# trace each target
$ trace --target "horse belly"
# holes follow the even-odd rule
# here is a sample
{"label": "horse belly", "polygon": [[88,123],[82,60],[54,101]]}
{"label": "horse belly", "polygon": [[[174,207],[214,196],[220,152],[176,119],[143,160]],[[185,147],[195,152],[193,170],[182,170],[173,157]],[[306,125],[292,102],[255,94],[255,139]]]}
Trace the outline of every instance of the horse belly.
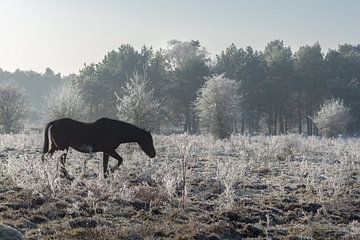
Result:
{"label": "horse belly", "polygon": [[70,144],[70,148],[71,147],[80,152],[87,153],[89,153],[101,151],[97,146],[94,146],[94,144],[84,143],[71,142]]}
{"label": "horse belly", "polygon": [[81,129],[81,132],[78,128],[78,134],[74,133],[71,139],[70,143],[70,147],[71,147],[78,151],[86,153],[93,152],[98,152],[103,151],[108,148],[109,143],[108,136],[101,132],[96,129]]}

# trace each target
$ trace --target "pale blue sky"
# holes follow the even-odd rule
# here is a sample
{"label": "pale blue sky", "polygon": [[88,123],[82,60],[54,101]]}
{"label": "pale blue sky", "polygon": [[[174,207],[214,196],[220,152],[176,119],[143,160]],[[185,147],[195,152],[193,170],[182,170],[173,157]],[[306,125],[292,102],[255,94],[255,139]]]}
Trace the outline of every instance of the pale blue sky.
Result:
{"label": "pale blue sky", "polygon": [[75,73],[86,63],[99,62],[108,51],[116,49],[123,43],[128,43],[139,49],[142,45],[166,48],[168,40],[175,39],[186,41],[192,39],[197,40],[208,49],[213,57],[234,42],[238,47],[245,47],[249,45],[258,50],[264,50],[265,44],[274,39],[280,39],[295,52],[300,46],[318,41],[326,53],[329,48],[334,49],[340,43],[360,44],[360,1],[356,0],[229,0],[128,0],[96,0],[0,0],[0,68],[13,71],[17,68],[43,72],[47,66],[62,74]]}

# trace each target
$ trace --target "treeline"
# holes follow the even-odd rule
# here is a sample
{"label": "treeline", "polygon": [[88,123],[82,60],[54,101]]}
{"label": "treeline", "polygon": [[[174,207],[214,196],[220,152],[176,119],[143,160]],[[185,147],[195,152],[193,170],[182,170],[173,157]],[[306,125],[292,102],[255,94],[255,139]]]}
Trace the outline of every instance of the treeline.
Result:
{"label": "treeline", "polygon": [[63,84],[69,77],[62,77],[60,73],[55,74],[54,71],[49,68],[47,68],[43,74],[33,71],[25,71],[17,69],[13,72],[5,71],[0,68],[0,84],[13,84],[19,88],[24,90],[28,100],[29,104],[33,111],[41,109],[43,105],[44,100],[43,99],[44,95],[52,88],[56,86]]}
{"label": "treeline", "polygon": [[139,50],[128,44],[123,44],[116,50],[108,52],[101,62],[84,65],[79,74],[63,77],[48,68],[43,75],[32,71],[16,71],[12,73],[0,70],[0,83],[11,82],[25,89],[30,101],[30,108],[37,111],[45,109],[44,95],[51,89],[70,79],[73,87],[81,93],[88,113],[87,120],[91,121],[103,117],[117,118],[117,99],[124,95],[126,84],[134,74],[145,75],[149,82],[148,90],[152,89],[160,104],[159,130],[169,127],[192,133],[200,132],[199,120],[194,110],[194,104],[199,90],[211,76],[220,75],[236,81],[238,87],[237,92],[240,101],[238,109],[240,117],[235,124],[237,133],[260,133],[279,134],[291,132],[306,133],[310,135],[318,133],[313,120],[321,104],[327,99],[337,98],[342,99],[345,105],[350,106],[352,117],[351,123],[348,127],[348,132],[356,132],[360,130],[360,45],[342,44],[336,49],[331,49],[324,54],[319,43],[300,47],[295,53],[280,40],[275,40],[268,43],[263,51],[257,51],[250,47],[242,48],[232,44],[213,59],[199,41],[186,41],[170,40],[166,49],[155,50],[151,47],[144,46]]}
{"label": "treeline", "polygon": [[201,88],[208,77],[214,74],[223,74],[227,78],[237,81],[240,86],[238,93],[241,98],[241,119],[237,124],[237,130],[242,133],[253,133],[264,132],[272,134],[278,134],[293,132],[316,134],[317,130],[313,123],[314,114],[325,99],[334,98],[343,99],[344,103],[350,106],[353,119],[349,127],[348,132],[354,132],[360,130],[360,45],[355,46],[344,44],[324,54],[319,43],[300,47],[295,53],[280,40],[275,40],[268,43],[263,51],[255,51],[252,47],[241,48],[232,44],[223,51],[212,60],[205,48],[201,46],[199,41],[184,42],[171,40],[166,50],[160,49],[155,51],[150,47],[143,46],[139,52],[130,45],[121,45],[119,49],[109,52],[101,62],[83,66],[74,83],[82,91],[86,102],[90,103],[90,113],[92,120],[103,116],[116,117],[115,103],[116,99],[114,92],[121,96],[123,88],[127,80],[136,72],[147,75],[156,97],[161,101],[161,113],[162,124],[173,126],[183,126],[183,130],[192,133],[199,132],[199,122],[193,110],[197,92]]}

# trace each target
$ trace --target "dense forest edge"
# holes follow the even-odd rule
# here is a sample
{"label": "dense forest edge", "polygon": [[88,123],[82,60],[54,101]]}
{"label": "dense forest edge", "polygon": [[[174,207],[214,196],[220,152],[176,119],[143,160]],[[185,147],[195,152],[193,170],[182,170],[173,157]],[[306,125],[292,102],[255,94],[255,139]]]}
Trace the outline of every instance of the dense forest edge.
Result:
{"label": "dense forest edge", "polygon": [[156,130],[162,132],[174,131],[196,133],[202,131],[198,117],[194,110],[194,104],[201,88],[211,76],[218,75],[238,82],[237,96],[239,96],[238,121],[234,123],[233,131],[252,134],[261,133],[273,135],[291,133],[317,134],[317,129],[313,121],[314,115],[326,99],[341,99],[350,109],[352,119],[346,130],[347,134],[356,134],[360,128],[360,89],[359,85],[360,67],[360,45],[340,44],[337,49],[329,49],[325,55],[319,43],[302,46],[295,53],[280,40],[274,40],[268,43],[263,51],[258,51],[249,46],[244,48],[232,44],[212,59],[208,51],[197,41],[188,41],[170,40],[166,49],[155,50],[151,47],[144,46],[139,50],[128,44],[121,45],[118,49],[108,52],[100,62],[87,64],[76,74],[62,76],[49,68],[43,73],[17,70],[13,72],[0,70],[0,83],[14,83],[24,90],[29,102],[30,113],[27,123],[42,123],[46,121],[46,106],[44,96],[52,89],[69,82],[72,88],[77,88],[88,107],[88,111],[84,120],[92,121],[100,117],[118,118],[117,100],[126,94],[126,84],[134,73],[145,75],[148,82],[147,88],[151,90],[160,105]]}

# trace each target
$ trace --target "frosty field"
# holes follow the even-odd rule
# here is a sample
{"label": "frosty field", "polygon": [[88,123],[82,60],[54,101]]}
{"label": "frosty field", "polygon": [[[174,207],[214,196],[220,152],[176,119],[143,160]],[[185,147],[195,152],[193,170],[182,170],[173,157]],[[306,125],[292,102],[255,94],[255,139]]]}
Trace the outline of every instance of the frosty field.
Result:
{"label": "frosty field", "polygon": [[[191,136],[185,135],[155,136],[154,140],[157,156],[150,160],[135,144],[120,145],[118,152],[124,159],[124,164],[107,179],[102,176],[102,154],[96,154],[89,160],[90,155],[71,151],[68,155],[67,170],[76,179],[72,182],[58,176],[57,160],[61,153],[57,153],[45,162],[41,162],[42,135],[32,134],[0,135],[0,222],[18,228],[27,239],[240,239],[244,238],[277,239],[360,239],[360,139],[326,139],[295,135],[273,136],[233,136],[227,140],[213,140],[208,136]],[[116,162],[111,158],[110,166]]]}

